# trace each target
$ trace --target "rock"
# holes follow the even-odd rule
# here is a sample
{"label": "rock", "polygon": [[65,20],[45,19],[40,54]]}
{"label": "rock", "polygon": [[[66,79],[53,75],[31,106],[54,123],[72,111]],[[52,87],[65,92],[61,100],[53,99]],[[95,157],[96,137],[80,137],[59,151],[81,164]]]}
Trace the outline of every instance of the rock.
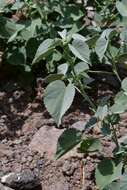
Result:
{"label": "rock", "polygon": [[48,159],[54,159],[54,157],[56,150],[57,146],[57,142],[59,137],[63,132],[65,130],[61,129],[58,129],[54,127],[44,126],[40,128],[38,132],[34,135],[32,140],[29,146],[31,150],[39,152],[41,155],[45,155],[43,154],[46,153]]}
{"label": "rock", "polygon": [[[48,126],[42,126],[38,131],[33,137],[32,141],[30,142],[29,147],[31,150],[32,151],[38,152],[40,153],[43,157],[45,152],[47,157],[49,160],[54,160],[54,158],[56,151],[57,146],[57,142],[60,136],[64,131],[64,129],[58,129],[54,127]],[[82,158],[83,156],[83,154],[77,152],[77,149],[79,145],[76,146],[60,158],[61,159],[67,159],[71,157],[75,157]]]}
{"label": "rock", "polygon": [[0,183],[0,190],[13,190],[13,189],[5,186]]}
{"label": "rock", "polygon": [[62,169],[63,173],[64,174],[68,176],[74,175],[73,174],[76,168],[76,165],[70,161],[68,160],[67,159],[63,165]]}
{"label": "rock", "polygon": [[11,188],[18,189],[18,190],[27,189],[29,190],[34,188],[35,187],[36,187],[41,184],[40,183],[38,176],[34,174],[35,173],[30,170],[24,170],[24,171],[17,173],[10,173],[2,177],[1,178],[1,183]]}

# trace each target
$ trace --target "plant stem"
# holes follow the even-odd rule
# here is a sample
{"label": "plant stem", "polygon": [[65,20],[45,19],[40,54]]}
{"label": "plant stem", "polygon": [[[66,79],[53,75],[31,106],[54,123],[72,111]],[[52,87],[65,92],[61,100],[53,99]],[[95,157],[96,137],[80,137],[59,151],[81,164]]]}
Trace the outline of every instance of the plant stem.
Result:
{"label": "plant stem", "polygon": [[88,103],[89,101],[90,106],[95,110],[96,110],[96,107],[92,101],[86,93],[84,89],[83,85],[80,80],[78,80],[79,88],[80,86],[80,91],[82,95],[85,99]]}
{"label": "plant stem", "polygon": [[111,57],[110,59],[107,55],[107,57],[112,64],[113,70],[114,75],[115,74],[121,84],[121,79],[117,71],[116,64],[110,51],[108,49],[108,52]]}
{"label": "plant stem", "polygon": [[114,75],[114,73],[113,72],[103,71],[93,71],[91,70],[87,72],[91,73],[95,73],[104,74]]}
{"label": "plant stem", "polygon": [[114,73],[117,77],[121,84],[121,82],[122,82],[120,77],[117,71],[117,69],[114,61],[112,62],[113,64],[113,71]]}
{"label": "plant stem", "polygon": [[64,47],[64,52],[66,60],[70,63],[71,68],[74,81],[75,80],[75,78],[78,83],[80,92],[84,99],[88,102],[89,102],[90,106],[94,109],[95,112],[96,108],[96,107],[92,101],[86,93],[84,89],[84,87],[81,81],[77,76],[74,70],[74,66],[72,58],[69,54],[68,51],[69,53],[68,48],[69,47]]}
{"label": "plant stem", "polygon": [[115,127],[113,126],[115,125],[111,125],[112,129],[112,138],[114,142],[115,143],[117,148],[119,148],[119,144],[117,136]]}

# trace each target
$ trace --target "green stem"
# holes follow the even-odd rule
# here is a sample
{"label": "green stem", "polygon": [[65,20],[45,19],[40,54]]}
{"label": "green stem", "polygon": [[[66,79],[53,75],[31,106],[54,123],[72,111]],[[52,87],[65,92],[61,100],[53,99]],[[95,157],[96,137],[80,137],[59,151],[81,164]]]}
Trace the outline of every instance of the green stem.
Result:
{"label": "green stem", "polygon": [[114,61],[112,62],[113,66],[113,71],[114,73],[117,77],[120,82],[122,82],[120,77],[117,71],[116,65]]}
{"label": "green stem", "polygon": [[75,78],[78,83],[80,92],[84,99],[88,102],[89,102],[90,106],[95,110],[96,110],[96,107],[92,101],[86,93],[84,89],[84,86],[81,81],[77,76],[74,70],[74,66],[72,58],[68,53],[69,51],[68,52],[68,47],[64,47],[64,52],[66,60],[70,63],[71,68],[74,81],[75,80]]}
{"label": "green stem", "polygon": [[96,107],[92,101],[87,94],[84,89],[84,87],[80,80],[78,80],[79,88],[80,86],[80,91],[82,95],[87,102],[89,102],[90,106],[94,109],[95,112],[96,108]]}
{"label": "green stem", "polygon": [[113,68],[113,72],[121,83],[121,79],[117,71],[116,65],[115,61],[114,61],[112,56],[109,50],[108,51],[108,52],[111,57],[110,59],[107,55],[107,57],[112,64]]}
{"label": "green stem", "polygon": [[93,71],[91,70],[87,72],[92,73],[107,74],[112,75],[115,74],[113,72],[103,71]]}
{"label": "green stem", "polygon": [[119,148],[119,144],[117,136],[115,127],[113,126],[115,125],[111,125],[112,129],[112,138],[114,142],[115,143],[117,148]]}

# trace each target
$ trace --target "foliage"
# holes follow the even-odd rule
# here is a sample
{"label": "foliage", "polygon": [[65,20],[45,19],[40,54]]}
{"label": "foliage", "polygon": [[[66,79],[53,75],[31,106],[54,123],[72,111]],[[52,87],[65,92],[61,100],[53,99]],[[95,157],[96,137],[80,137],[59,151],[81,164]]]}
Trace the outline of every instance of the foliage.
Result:
{"label": "foliage", "polygon": [[[18,0],[14,2],[0,0],[0,30],[0,52],[2,52],[2,62],[0,58],[0,68],[12,66],[15,71],[16,66],[21,69],[27,76],[31,75],[35,77],[39,75],[44,78],[47,85],[44,95],[44,103],[47,109],[55,121],[58,127],[61,125],[63,116],[70,107],[77,92],[81,94],[84,100],[88,102],[90,108],[93,114],[87,124],[85,125],[82,133],[73,129],[66,129],[59,139],[56,154],[57,159],[80,142],[79,151],[85,153],[96,151],[100,151],[102,147],[100,139],[90,138],[84,138],[85,132],[96,126],[100,128],[103,136],[110,136],[116,145],[113,155],[113,159],[105,159],[100,162],[96,169],[95,173],[96,183],[100,189],[119,189],[124,190],[127,182],[126,177],[126,169],[125,171],[127,151],[125,142],[119,142],[117,137],[116,128],[119,123],[120,118],[119,114],[127,111],[127,79],[122,72],[124,70],[126,74],[127,64],[127,4],[126,0],[105,0],[81,1],[65,0],[67,1],[55,0],[36,1],[28,0]],[[96,81],[96,75],[101,75],[112,76],[119,88],[115,97],[104,97],[99,101],[94,101],[88,94],[88,89],[91,90]]]}

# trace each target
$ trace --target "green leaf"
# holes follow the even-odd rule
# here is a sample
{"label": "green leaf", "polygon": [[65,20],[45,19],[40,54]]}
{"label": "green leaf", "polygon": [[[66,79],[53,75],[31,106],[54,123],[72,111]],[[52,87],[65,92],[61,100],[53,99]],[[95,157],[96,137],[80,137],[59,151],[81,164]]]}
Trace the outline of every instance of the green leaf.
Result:
{"label": "green leaf", "polygon": [[57,159],[59,158],[64,154],[70,150],[79,143],[80,143],[81,139],[81,133],[80,131],[73,128],[72,128],[65,130],[61,136],[59,137],[57,145],[56,158]]}
{"label": "green leaf", "polygon": [[90,51],[88,46],[84,41],[84,40],[75,39],[75,41],[74,39],[72,44],[73,45],[69,44],[69,47],[73,54],[78,58],[84,62],[87,63],[89,62]]}
{"label": "green leaf", "polygon": [[73,84],[68,84],[67,88],[63,82],[59,80],[58,80],[53,82],[48,85],[45,91],[44,98],[44,103],[47,109],[54,119],[58,126],[61,124],[61,119],[62,117],[69,108],[71,105],[73,101],[75,93],[75,88]]}
{"label": "green leaf", "polygon": [[33,61],[33,63],[40,62],[38,61],[42,60],[46,53],[48,53],[52,48],[53,40],[51,39],[47,39],[41,43],[37,50],[35,57]]}
{"label": "green leaf", "polygon": [[0,29],[0,37],[4,38],[8,38],[12,36],[16,31],[16,24],[9,19],[8,19],[4,17],[0,16],[0,26],[2,26]]}
{"label": "green leaf", "polygon": [[85,130],[89,129],[93,127],[94,127],[97,122],[97,118],[94,116],[92,117],[91,117],[85,126]]}
{"label": "green leaf", "polygon": [[[41,28],[42,24],[41,19],[39,18],[38,18],[31,20],[27,20],[23,22],[25,26],[24,31],[23,29],[20,33],[20,36],[26,41],[27,41],[31,38],[36,37],[38,34],[38,30]],[[37,41],[37,38],[36,39]]]}
{"label": "green leaf", "polygon": [[24,4],[25,3],[18,0],[13,4],[13,7],[12,5],[11,10],[16,10],[16,11],[22,8],[23,8]]}
{"label": "green leaf", "polygon": [[109,38],[112,31],[113,33],[113,30],[111,29],[106,29],[106,31],[105,29],[98,40],[97,39],[95,50],[96,53],[100,59],[101,62],[103,58],[108,46],[109,40]]}
{"label": "green leaf", "polygon": [[127,78],[126,78],[122,81],[122,85],[121,83],[122,86],[122,88],[126,93],[127,91]]}
{"label": "green leaf", "polygon": [[124,173],[117,182],[114,182],[109,185],[109,188],[112,190],[126,190],[127,188],[127,174],[125,173]]}
{"label": "green leaf", "polygon": [[117,1],[116,3],[116,7],[119,12],[123,17],[127,17],[127,5],[120,1]]}
{"label": "green leaf", "polygon": [[65,18],[67,23],[67,19],[71,19],[69,18],[73,19],[73,22],[78,20],[85,14],[80,10],[82,9],[76,8],[78,7],[70,4],[69,6],[65,6],[63,10],[62,9],[62,14],[64,18],[64,20]]}
{"label": "green leaf", "polygon": [[72,37],[74,40],[80,40],[85,42],[87,39],[83,36],[81,34],[75,33],[77,34],[73,34]]}
{"label": "green leaf", "polygon": [[8,43],[9,43],[15,40],[19,32],[25,28],[25,25],[17,24],[15,25],[16,29],[15,27],[16,30],[14,34],[8,39]]}
{"label": "green leaf", "polygon": [[[26,49],[27,55],[28,58],[33,59],[36,53],[37,47],[38,49],[39,44],[38,40],[35,38],[31,38],[27,41],[26,45]],[[31,49],[31,47],[32,47],[32,48]]]}
{"label": "green leaf", "polygon": [[8,63],[14,65],[23,65],[21,66],[25,65],[26,61],[26,51],[24,47],[19,47],[21,48],[17,48],[13,50],[14,49],[8,49],[6,57]]}
{"label": "green leaf", "polygon": [[96,45],[95,50],[97,54],[101,61],[102,61],[103,58],[108,46],[108,40],[104,38],[99,38],[96,43]]}
{"label": "green leaf", "polygon": [[65,40],[67,35],[67,30],[65,28],[63,31],[59,32],[58,33],[63,40]]}
{"label": "green leaf", "polygon": [[97,110],[95,114],[95,117],[100,118],[98,119],[102,120],[107,116],[108,112],[108,106],[106,105],[102,106],[98,106]]}
{"label": "green leaf", "polygon": [[62,80],[63,76],[63,74],[51,74],[46,77],[46,82],[49,83],[50,83],[56,80]]}
{"label": "green leaf", "polygon": [[127,188],[127,174],[125,173],[126,174],[122,175],[122,177],[120,181],[120,190],[126,190]]}
{"label": "green leaf", "polygon": [[115,103],[114,104],[111,108],[111,112],[115,114],[119,114],[125,112],[127,109],[127,95],[122,92],[120,93],[118,93],[115,99]]}
{"label": "green leaf", "polygon": [[122,170],[123,164],[122,162],[120,163],[116,166],[114,162],[113,161],[108,159],[105,159],[101,161],[98,165],[95,172],[96,183],[100,190],[102,190],[108,185],[112,182],[120,178],[121,174],[122,174]]}
{"label": "green leaf", "polygon": [[4,0],[0,0],[0,13],[3,12],[4,12],[4,8],[8,5],[8,2]]}
{"label": "green leaf", "polygon": [[52,40],[54,39],[47,39],[43,41],[38,48],[34,59],[33,62],[33,64],[39,62],[40,61],[54,49],[60,42],[60,40],[58,39]]}
{"label": "green leaf", "polygon": [[85,153],[86,152],[101,151],[102,147],[101,143],[99,139],[91,138],[87,138],[89,139],[84,139],[81,144],[79,150],[81,151],[79,152]]}
{"label": "green leaf", "polygon": [[78,75],[83,72],[89,70],[89,67],[87,63],[85,62],[81,62],[77,63],[74,67],[74,70],[77,75]]}
{"label": "green leaf", "polygon": [[111,185],[109,185],[107,190],[110,190],[108,189],[113,190],[123,190],[121,189],[120,188],[120,183],[118,182],[112,182]]}
{"label": "green leaf", "polygon": [[59,65],[57,69],[58,69],[58,73],[61,74],[65,75],[67,73],[68,69],[68,64],[66,63]]}

